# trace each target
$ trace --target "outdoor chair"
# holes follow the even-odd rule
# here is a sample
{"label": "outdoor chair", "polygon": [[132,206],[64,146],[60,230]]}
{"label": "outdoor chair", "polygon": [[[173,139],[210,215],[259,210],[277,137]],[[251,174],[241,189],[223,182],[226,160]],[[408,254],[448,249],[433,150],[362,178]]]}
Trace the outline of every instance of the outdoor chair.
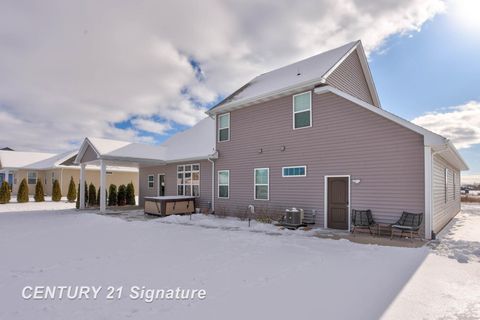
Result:
{"label": "outdoor chair", "polygon": [[372,227],[376,227],[376,223],[373,218],[371,210],[358,210],[352,209],[351,222],[352,229],[351,232],[354,233],[356,229],[368,229],[369,233],[373,236]]}
{"label": "outdoor chair", "polygon": [[402,237],[404,232],[410,232],[410,238],[413,242],[413,233],[420,237],[419,231],[423,220],[423,213],[412,213],[404,211],[401,216],[399,220],[391,226],[391,240],[393,237],[395,230],[402,231],[400,237]]}

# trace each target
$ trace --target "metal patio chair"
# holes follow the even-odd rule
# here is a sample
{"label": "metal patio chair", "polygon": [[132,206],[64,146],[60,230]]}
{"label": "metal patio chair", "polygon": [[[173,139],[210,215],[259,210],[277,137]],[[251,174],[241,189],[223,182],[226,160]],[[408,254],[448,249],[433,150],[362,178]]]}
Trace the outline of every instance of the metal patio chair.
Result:
{"label": "metal patio chair", "polygon": [[414,232],[420,238],[419,230],[423,220],[423,213],[412,213],[404,211],[401,216],[399,220],[391,226],[391,238],[392,240],[395,231],[401,231],[400,237],[402,237],[404,232],[409,232],[411,241],[413,241],[413,236]]}
{"label": "metal patio chair", "polygon": [[352,209],[351,222],[352,229],[351,231],[353,235],[357,229],[368,229],[369,233],[373,236],[372,228],[376,227],[376,223],[373,218],[372,213],[370,209],[366,210],[358,210]]}

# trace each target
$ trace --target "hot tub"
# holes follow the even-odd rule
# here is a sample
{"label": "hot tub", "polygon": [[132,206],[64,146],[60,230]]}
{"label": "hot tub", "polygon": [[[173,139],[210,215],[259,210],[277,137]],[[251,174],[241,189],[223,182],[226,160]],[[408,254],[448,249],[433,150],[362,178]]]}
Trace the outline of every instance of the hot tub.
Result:
{"label": "hot tub", "polygon": [[145,197],[144,212],[147,214],[158,215],[163,216],[175,214],[190,214],[195,212],[195,197],[189,196],[158,196],[156,197]]}

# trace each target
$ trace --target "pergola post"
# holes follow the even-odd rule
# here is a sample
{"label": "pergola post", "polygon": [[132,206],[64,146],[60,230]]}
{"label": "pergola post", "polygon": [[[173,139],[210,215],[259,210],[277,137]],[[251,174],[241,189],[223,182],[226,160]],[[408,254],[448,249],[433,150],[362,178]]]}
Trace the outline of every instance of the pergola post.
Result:
{"label": "pergola post", "polygon": [[104,160],[100,160],[100,208],[100,212],[102,213],[106,212],[106,164]]}
{"label": "pergola post", "polygon": [[80,201],[79,208],[81,209],[85,209],[85,174],[86,164],[84,163],[83,162],[80,166],[80,193],[79,197]]}

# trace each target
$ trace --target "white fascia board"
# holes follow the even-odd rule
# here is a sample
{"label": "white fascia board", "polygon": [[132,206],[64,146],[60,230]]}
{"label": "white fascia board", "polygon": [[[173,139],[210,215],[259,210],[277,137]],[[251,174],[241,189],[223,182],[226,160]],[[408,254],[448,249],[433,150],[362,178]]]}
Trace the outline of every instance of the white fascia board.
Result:
{"label": "white fascia board", "polygon": [[99,159],[100,155],[98,151],[90,141],[88,138],[89,137],[86,137],[82,144],[76,157],[74,161],[75,164],[80,164],[80,161],[86,151],[88,146],[89,146],[94,150],[97,155],[97,159]]}
{"label": "white fascia board", "polygon": [[462,156],[460,155],[458,151],[454,145],[451,141],[447,139],[447,142],[448,148],[453,155],[455,157],[459,164],[458,169],[463,170],[469,170],[469,168],[467,164],[464,160]]}
{"label": "white fascia board", "polygon": [[315,85],[319,84],[324,83],[323,77],[307,81],[274,91],[248,99],[235,101],[230,102],[223,105],[207,111],[206,112],[207,115],[212,116],[216,114],[222,113],[238,109],[257,103],[270,100],[276,98],[313,88]]}
{"label": "white fascia board", "polygon": [[390,120],[400,125],[424,136],[424,145],[435,146],[446,145],[447,139],[424,128],[414,124],[385,110],[372,105],[351,95],[330,86],[325,86],[314,89],[315,94],[321,94],[330,92],[351,101],[352,102],[381,116]]}
{"label": "white fascia board", "polygon": [[340,64],[344,62],[347,57],[354,51],[356,50],[360,42],[361,41],[357,41],[355,45],[332,66],[322,77],[323,82],[325,82],[328,77],[337,69]]}

